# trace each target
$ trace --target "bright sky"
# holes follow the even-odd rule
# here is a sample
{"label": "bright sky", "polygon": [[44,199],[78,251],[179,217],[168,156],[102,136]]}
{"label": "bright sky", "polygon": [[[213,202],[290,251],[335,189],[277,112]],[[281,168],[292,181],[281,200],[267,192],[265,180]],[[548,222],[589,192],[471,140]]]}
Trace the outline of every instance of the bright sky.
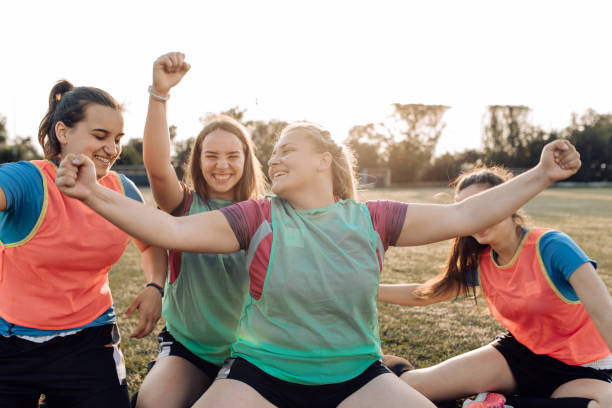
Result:
{"label": "bright sky", "polygon": [[77,1],[18,1],[3,1],[0,12],[0,114],[7,117],[8,135],[36,136],[39,123],[47,108],[47,97],[54,82],[64,77],[76,85],[90,85],[105,89],[126,106],[125,129],[128,137],[142,137],[153,60],[166,51],[183,51],[193,68],[173,92],[169,107],[169,122],[177,126],[180,139],[196,135],[201,127],[199,119],[208,112],[216,112],[236,106],[247,109],[247,119],[311,120],[328,127],[337,139],[344,139],[352,126],[385,120],[392,111],[392,103],[446,104],[452,107],[444,117],[447,125],[438,146],[438,153],[480,146],[482,116],[488,104],[523,104],[532,108],[532,122],[547,129],[569,125],[571,111],[580,113],[590,107],[601,113],[612,112],[612,26],[609,22],[612,8],[607,1],[482,0],[354,1],[327,0],[293,1],[137,1],[133,0]]}

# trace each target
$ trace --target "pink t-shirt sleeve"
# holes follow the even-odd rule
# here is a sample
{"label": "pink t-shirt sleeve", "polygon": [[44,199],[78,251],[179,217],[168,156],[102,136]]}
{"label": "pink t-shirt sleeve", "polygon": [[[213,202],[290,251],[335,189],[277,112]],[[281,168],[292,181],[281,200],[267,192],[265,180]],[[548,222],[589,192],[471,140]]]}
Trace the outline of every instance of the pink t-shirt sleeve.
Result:
{"label": "pink t-shirt sleeve", "polygon": [[258,200],[249,200],[241,202],[225,207],[220,210],[228,221],[240,245],[240,249],[247,250],[251,239],[261,224],[266,220],[271,222],[271,208],[269,199],[260,199]]}
{"label": "pink t-shirt sleeve", "polygon": [[385,250],[390,246],[394,246],[401,232],[404,222],[408,206],[407,203],[392,201],[382,200],[380,201],[367,201],[366,205],[370,213],[374,229],[378,232],[384,246]]}

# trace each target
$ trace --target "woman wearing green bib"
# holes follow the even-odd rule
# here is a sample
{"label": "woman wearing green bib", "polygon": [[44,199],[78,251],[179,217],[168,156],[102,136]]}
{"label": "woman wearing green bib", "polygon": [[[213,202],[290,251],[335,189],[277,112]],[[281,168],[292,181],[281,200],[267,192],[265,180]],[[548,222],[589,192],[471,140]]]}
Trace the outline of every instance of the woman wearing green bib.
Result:
{"label": "woman wearing green bib", "polygon": [[[236,339],[236,331],[248,290],[248,276],[246,272],[244,251],[222,254],[215,253],[205,254],[172,250],[169,254],[169,273],[166,279],[162,310],[167,325],[159,335],[159,352],[156,362],[145,378],[138,393],[136,407],[141,408],[159,407],[180,408],[191,406],[211,384],[225,359],[230,356],[230,346]],[[190,67],[182,53],[168,53],[158,58],[153,64],[153,77],[143,143],[143,157],[155,199],[160,209],[176,216],[195,214],[218,209],[240,201],[264,195],[265,177],[255,156],[252,142],[247,129],[231,117],[220,115],[209,118],[195,141],[187,171],[193,189],[180,182],[170,160],[170,143],[167,120],[167,103],[170,89],[179,83]]]}
{"label": "woman wearing green bib", "polygon": [[407,407],[435,407],[432,403],[388,371],[381,363],[376,304],[379,278],[385,248],[390,245],[405,246],[425,244],[476,232],[505,218],[553,182],[573,175],[580,166],[579,155],[567,141],[555,141],[545,146],[539,166],[508,182],[458,203],[446,205],[408,204],[393,202],[357,203],[352,163],[344,148],[335,143],[328,132],[313,124],[296,122],[284,129],[269,162],[274,197],[266,200],[250,200],[216,211],[176,218],[151,208],[134,205],[113,192],[96,184],[89,161],[80,155],[64,158],[56,183],[64,193],[77,198],[129,233],[156,246],[167,246],[189,251],[232,252],[240,248],[247,249],[247,265],[250,277],[249,297],[241,317],[237,340],[232,346],[232,359],[226,361],[216,380],[198,401],[195,407]]}

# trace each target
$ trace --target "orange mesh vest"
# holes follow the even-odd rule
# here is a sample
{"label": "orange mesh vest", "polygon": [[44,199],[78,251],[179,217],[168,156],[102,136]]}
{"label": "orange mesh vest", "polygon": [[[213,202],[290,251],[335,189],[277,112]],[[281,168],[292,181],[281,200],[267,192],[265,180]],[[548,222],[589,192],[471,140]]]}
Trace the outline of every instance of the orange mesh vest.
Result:
{"label": "orange mesh vest", "polygon": [[[55,186],[56,166],[50,161],[32,161],[41,172],[44,192],[44,201],[37,223],[25,239],[17,243],[0,246],[0,315],[9,322],[18,325],[45,330],[60,330],[80,327],[93,321],[113,304],[108,283],[108,273],[112,266],[121,256],[129,241],[129,236],[79,201],[63,195]],[[111,172],[98,183],[123,194],[123,186],[117,173]]]}
{"label": "orange mesh vest", "polygon": [[517,340],[536,354],[547,355],[570,365],[580,365],[600,359],[610,354],[608,347],[582,304],[578,301],[569,301],[559,292],[549,277],[539,251],[539,240],[551,229],[532,229],[526,233],[515,256],[508,265],[498,266],[492,258],[492,249],[488,248],[481,253],[479,267],[479,275],[480,283],[490,311],[495,318],[512,333]]}

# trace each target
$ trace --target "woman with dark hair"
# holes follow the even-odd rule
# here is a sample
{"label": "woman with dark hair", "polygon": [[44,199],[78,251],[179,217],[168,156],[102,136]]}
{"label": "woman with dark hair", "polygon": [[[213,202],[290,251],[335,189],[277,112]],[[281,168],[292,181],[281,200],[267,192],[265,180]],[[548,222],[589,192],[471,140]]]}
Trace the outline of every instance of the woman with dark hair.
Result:
{"label": "woman with dark hair", "polygon": [[219,253],[246,249],[249,278],[249,297],[243,309],[230,359],[226,360],[216,379],[194,406],[215,408],[264,407],[433,407],[432,403],[392,374],[381,362],[376,297],[386,247],[418,245],[473,233],[505,218],[552,182],[572,175],[580,166],[579,157],[572,145],[565,141],[556,141],[544,147],[540,165],[515,179],[468,200],[451,205],[408,204],[388,201],[357,202],[353,162],[346,149],[333,140],[329,132],[314,124],[299,121],[284,129],[269,161],[269,172],[275,197],[245,201],[217,210],[184,217],[174,217],[155,209],[132,203],[96,182],[91,161],[82,155],[64,158],[56,182],[62,192],[78,199],[117,225],[151,244],[183,250]]}
{"label": "woman with dark hair", "polygon": [[[231,253],[207,254],[171,250],[169,257],[169,274],[166,282],[162,313],[167,325],[158,336],[159,348],[157,360],[145,378],[137,397],[136,406],[142,408],[163,406],[169,408],[189,407],[197,400],[213,381],[226,358],[230,356],[230,346],[236,339],[236,330],[248,292],[248,277],[244,250]],[[247,129],[235,119],[224,115],[209,116],[194,143],[187,171],[192,188],[179,180],[170,161],[170,140],[168,132],[167,109],[170,89],[177,85],[190,68],[183,53],[172,52],[161,56],[153,63],[153,82],[150,90],[149,107],[143,142],[143,155],[154,197],[160,209],[175,216],[189,215],[217,210],[237,202],[262,197],[265,191],[265,177],[255,156],[253,143]]]}
{"label": "woman with dark hair", "polygon": [[[518,211],[500,222],[472,234],[455,239],[443,273],[423,284],[380,285],[379,301],[404,305],[425,305],[440,302],[470,291],[475,295],[476,285],[480,285],[491,314],[509,331],[488,345],[458,356],[432,367],[410,371],[400,374],[403,380],[434,401],[456,399],[484,391],[497,394],[480,394],[475,401],[469,400],[463,405],[470,408],[507,406],[518,407],[612,407],[612,299],[605,285],[595,271],[596,265],[565,233],[546,228],[530,228],[525,225],[525,218]],[[460,176],[455,182],[455,198],[459,202],[503,183],[511,178],[511,174],[500,168],[477,168]]]}
{"label": "woman with dark hair", "polygon": [[[45,394],[48,407],[129,407],[124,361],[119,347],[120,339],[116,323],[115,309],[108,284],[108,274],[112,266],[122,255],[130,237],[77,200],[68,198],[59,191],[54,183],[59,161],[67,155],[80,154],[91,159],[96,180],[101,185],[139,202],[144,201],[134,184],[124,176],[109,170],[121,152],[120,140],[124,134],[121,107],[106,91],[89,87],[74,87],[66,80],[57,83],[50,92],[49,109],[40,125],[38,140],[44,150],[46,160],[5,163],[0,169],[0,407],[36,407],[41,394]],[[153,281],[166,273],[160,258],[161,250],[139,243],[146,275]],[[138,301],[139,323],[134,335],[142,335],[151,330],[158,317],[155,302]],[[144,291],[156,292],[156,288],[146,287]]]}

